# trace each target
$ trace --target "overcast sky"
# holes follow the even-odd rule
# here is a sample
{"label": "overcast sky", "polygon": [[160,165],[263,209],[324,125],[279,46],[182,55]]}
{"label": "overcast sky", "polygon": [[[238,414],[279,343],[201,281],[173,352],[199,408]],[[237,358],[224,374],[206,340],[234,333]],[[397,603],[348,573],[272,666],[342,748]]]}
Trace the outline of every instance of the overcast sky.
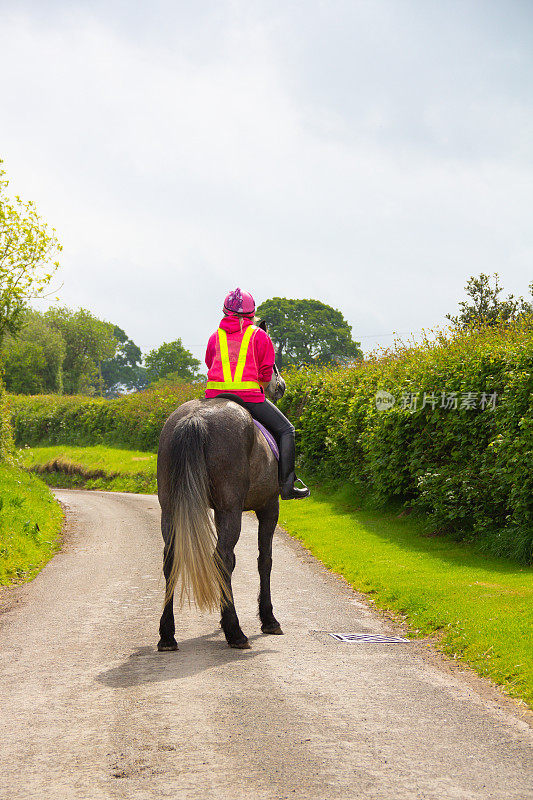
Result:
{"label": "overcast sky", "polygon": [[63,243],[60,301],[72,307],[82,306],[122,327],[144,351],[179,337],[201,359],[206,340],[219,321],[223,296],[237,284],[253,293],[258,303],[273,296],[313,297],[340,309],[365,349],[392,343],[392,331],[413,332],[444,322],[445,313],[455,311],[469,275],[498,271],[506,291],[526,295],[533,276],[533,40],[532,0],[291,0],[125,1],[0,0],[0,150],[13,192],[34,200]]}

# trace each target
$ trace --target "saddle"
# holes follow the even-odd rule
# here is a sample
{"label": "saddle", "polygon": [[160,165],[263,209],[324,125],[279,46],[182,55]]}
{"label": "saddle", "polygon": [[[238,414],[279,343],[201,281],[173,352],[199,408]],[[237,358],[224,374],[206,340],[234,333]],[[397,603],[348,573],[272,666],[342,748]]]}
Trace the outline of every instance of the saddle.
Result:
{"label": "saddle", "polygon": [[259,430],[262,434],[266,440],[271,449],[274,456],[279,462],[279,449],[276,441],[274,437],[270,431],[266,428],[257,420],[253,419],[254,424]]}
{"label": "saddle", "polygon": [[[276,460],[279,461],[280,456],[278,445],[272,433],[263,425],[258,421],[252,417],[254,424],[263,436],[268,444]],[[235,402],[245,408],[244,404],[239,396],[226,392],[218,394],[217,397],[221,397]]]}

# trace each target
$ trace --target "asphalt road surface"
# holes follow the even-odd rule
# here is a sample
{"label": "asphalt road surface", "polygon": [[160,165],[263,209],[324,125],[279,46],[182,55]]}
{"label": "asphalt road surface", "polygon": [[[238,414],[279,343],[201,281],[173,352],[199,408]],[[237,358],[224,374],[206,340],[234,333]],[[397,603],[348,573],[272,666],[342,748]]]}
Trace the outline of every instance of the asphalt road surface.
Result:
{"label": "asphalt road surface", "polygon": [[273,607],[286,635],[261,636],[255,607],[258,587],[255,517],[245,514],[234,584],[240,622],[253,647],[248,652],[227,648],[216,615],[200,614],[192,607],[177,615],[179,652],[158,654],[155,645],[163,592],[158,502],[153,496],[61,490],[56,493],[69,510],[66,545],[32,583],[1,595],[5,611],[0,617],[0,796],[1,800],[85,798],[259,800],[290,798],[305,800],[488,800],[525,799],[533,797],[532,731],[518,708],[466,675],[448,668],[443,658],[428,654],[426,644],[341,644],[327,632],[399,633],[389,622],[370,608],[341,580],[332,575],[280,531],[274,542]]}

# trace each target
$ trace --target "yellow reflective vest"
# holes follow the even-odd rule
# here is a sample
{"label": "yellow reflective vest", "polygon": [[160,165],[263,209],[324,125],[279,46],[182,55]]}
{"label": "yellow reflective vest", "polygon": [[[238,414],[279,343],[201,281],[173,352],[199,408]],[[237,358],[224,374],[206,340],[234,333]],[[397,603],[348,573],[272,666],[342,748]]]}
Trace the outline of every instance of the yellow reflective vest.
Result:
{"label": "yellow reflective vest", "polygon": [[250,324],[243,333],[237,360],[233,374],[231,365],[226,331],[219,327],[217,332],[219,345],[220,361],[216,356],[209,371],[207,389],[230,392],[239,391],[261,390],[261,384],[256,380],[243,380],[245,370],[248,377],[257,373],[257,369],[251,346],[252,337],[257,328]]}

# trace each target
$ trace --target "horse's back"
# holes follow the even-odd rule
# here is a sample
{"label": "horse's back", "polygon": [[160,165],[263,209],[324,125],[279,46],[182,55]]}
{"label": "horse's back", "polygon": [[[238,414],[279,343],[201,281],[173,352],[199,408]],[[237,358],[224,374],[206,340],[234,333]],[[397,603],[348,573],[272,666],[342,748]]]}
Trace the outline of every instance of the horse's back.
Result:
{"label": "horse's back", "polygon": [[204,450],[213,506],[218,507],[239,504],[245,509],[254,509],[259,507],[277,492],[277,462],[263,436],[257,429],[249,412],[238,404],[225,398],[214,398],[188,401],[179,407],[167,420],[161,434],[158,457],[158,485],[163,484],[168,473],[171,459],[177,457],[171,452],[177,429],[193,425],[199,428],[204,442]]}

